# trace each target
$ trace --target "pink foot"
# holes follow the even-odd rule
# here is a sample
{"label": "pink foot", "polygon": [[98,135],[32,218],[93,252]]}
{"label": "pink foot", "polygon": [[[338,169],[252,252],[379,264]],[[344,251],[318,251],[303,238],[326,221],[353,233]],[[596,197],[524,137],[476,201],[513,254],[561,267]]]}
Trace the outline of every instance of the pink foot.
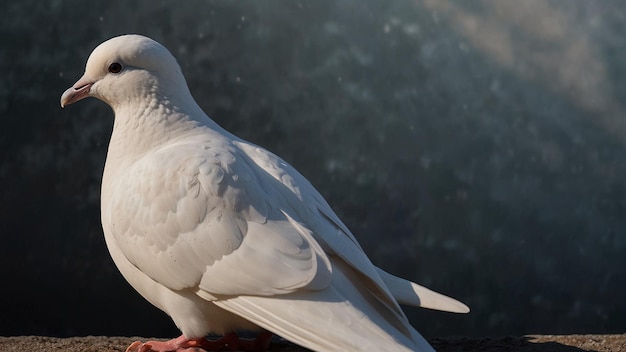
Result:
{"label": "pink foot", "polygon": [[126,352],[183,352],[208,351],[222,351],[229,346],[232,342],[236,342],[236,335],[234,337],[228,335],[222,338],[215,340],[209,340],[205,338],[191,339],[187,339],[183,334],[179,337],[168,341],[148,341],[144,343],[137,341],[133,342],[126,350]]}
{"label": "pink foot", "polygon": [[191,352],[214,351],[242,351],[253,352],[266,351],[269,346],[272,334],[266,331],[259,334],[255,339],[241,339],[234,333],[230,333],[221,338],[214,340],[209,340],[205,338],[188,339],[183,335],[177,338],[167,341],[150,341],[143,343],[139,341],[133,342],[126,350],[126,352]]}

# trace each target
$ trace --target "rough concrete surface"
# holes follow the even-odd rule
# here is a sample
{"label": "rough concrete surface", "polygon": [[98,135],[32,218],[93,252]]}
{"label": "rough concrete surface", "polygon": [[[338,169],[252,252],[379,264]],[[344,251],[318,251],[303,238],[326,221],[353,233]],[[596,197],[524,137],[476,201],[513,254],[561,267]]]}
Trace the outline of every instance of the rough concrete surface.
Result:
{"label": "rough concrete surface", "polygon": [[[585,351],[610,352],[626,351],[626,334],[618,334],[616,335],[530,335],[519,337],[453,338],[434,338],[429,340],[436,350],[442,352],[473,351],[522,351],[526,352],[535,351],[539,352],[548,351],[564,352]],[[94,336],[62,338],[39,336],[16,336],[14,337],[0,337],[0,352],[15,352],[19,351],[40,352],[60,351],[75,352],[111,352],[124,351],[129,344],[136,340],[146,341],[146,338],[130,337],[116,337]],[[276,340],[270,346],[270,351],[291,352],[299,352],[307,350],[281,340]]]}

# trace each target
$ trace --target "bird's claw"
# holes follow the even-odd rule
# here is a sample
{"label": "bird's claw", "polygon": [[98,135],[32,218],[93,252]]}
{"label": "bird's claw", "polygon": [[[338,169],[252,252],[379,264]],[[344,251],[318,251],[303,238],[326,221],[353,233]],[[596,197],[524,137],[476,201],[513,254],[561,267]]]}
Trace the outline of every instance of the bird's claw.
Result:
{"label": "bird's claw", "polygon": [[167,341],[148,341],[144,343],[140,341],[136,341],[129,345],[125,352],[193,352],[216,351],[239,351],[256,352],[265,351],[268,349],[272,334],[266,331],[259,334],[255,339],[244,339],[240,338],[234,333],[230,333],[221,338],[214,340],[209,340],[205,338],[195,339],[188,339],[183,336]]}

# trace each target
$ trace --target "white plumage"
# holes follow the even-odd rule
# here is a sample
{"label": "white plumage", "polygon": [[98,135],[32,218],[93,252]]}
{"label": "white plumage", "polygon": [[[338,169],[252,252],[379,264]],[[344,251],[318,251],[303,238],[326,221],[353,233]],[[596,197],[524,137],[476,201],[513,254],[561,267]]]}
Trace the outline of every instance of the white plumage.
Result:
{"label": "white plumage", "polygon": [[187,346],[210,333],[225,334],[238,330],[267,330],[308,348],[321,351],[433,350],[409,323],[397,302],[457,312],[470,311],[464,304],[382,271],[371,263],[354,237],[322,197],[304,177],[278,156],[228,133],[209,118],[193,100],[176,60],[163,46],[144,36],[128,35],[108,40],[96,48],[88,59],[84,76],[61,96],[61,106],[67,105],[88,96],[99,98],[113,107],[115,118],[102,184],[101,213],[106,242],[114,262],[128,282],[150,302],[170,315],[185,336],[168,345],[155,343],[132,347],[147,350],[173,350]]}

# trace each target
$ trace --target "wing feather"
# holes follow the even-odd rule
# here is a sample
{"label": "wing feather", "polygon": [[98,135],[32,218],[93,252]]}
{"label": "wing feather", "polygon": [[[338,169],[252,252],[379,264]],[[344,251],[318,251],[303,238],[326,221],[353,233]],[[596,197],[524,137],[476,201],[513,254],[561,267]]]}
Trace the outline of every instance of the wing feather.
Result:
{"label": "wing feather", "polygon": [[[354,236],[337,216],[325,200],[306,178],[279,157],[266,150],[243,141],[238,141],[234,144],[255,164],[256,176],[268,183],[272,180],[276,183],[273,187],[273,194],[281,194],[283,210],[290,213],[296,219],[303,222],[312,230],[316,241],[320,243],[326,251],[340,257],[353,268],[367,284],[366,286],[370,293],[398,315],[404,317],[404,313],[378,274],[377,269],[371,262],[358,243]],[[257,170],[263,170],[263,175]]]}
{"label": "wing feather", "polygon": [[239,296],[215,301],[216,305],[243,317],[250,321],[291,341],[313,350],[322,351],[382,351],[391,349],[395,351],[433,351],[420,334],[411,327],[406,319],[400,319],[391,311],[367,293],[362,281],[352,274],[353,269],[341,261],[334,261],[333,284],[323,290],[318,291],[302,290],[281,296]]}

